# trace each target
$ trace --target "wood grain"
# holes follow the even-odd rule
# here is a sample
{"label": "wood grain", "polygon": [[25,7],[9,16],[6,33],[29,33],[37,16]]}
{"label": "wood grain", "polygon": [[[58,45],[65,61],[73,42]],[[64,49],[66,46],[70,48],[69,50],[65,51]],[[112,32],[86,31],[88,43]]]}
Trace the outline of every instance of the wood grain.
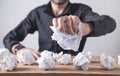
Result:
{"label": "wood grain", "polygon": [[[75,69],[72,63],[72,60],[71,63],[68,65],[61,65],[57,63],[55,63],[55,69],[53,70],[48,70],[46,71],[42,70],[39,68],[37,63],[35,63],[32,65],[31,66],[19,64],[16,70],[10,71],[12,72],[8,72],[2,71],[0,69],[0,76],[52,76],[54,75],[59,76],[63,75],[61,76],[120,76],[120,65],[117,64],[116,68],[112,70],[107,70],[103,69],[100,65],[99,58],[98,56],[97,58],[94,62],[90,64],[90,69],[87,71],[79,70]],[[117,63],[117,59],[115,56],[116,61]]]}

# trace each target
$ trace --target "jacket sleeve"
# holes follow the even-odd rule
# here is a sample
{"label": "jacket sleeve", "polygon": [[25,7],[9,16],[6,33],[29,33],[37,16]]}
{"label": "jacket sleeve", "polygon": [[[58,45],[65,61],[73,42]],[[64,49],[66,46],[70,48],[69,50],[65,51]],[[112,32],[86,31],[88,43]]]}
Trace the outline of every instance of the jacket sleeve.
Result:
{"label": "jacket sleeve", "polygon": [[36,12],[31,11],[33,12],[30,12],[26,18],[15,28],[11,31],[4,37],[3,41],[5,48],[9,48],[7,49],[11,50],[11,46],[14,44],[19,43],[20,41],[24,41],[23,40],[26,36],[27,34],[31,33],[31,34],[35,32],[37,30],[36,27],[35,20],[34,22],[35,18],[34,20],[35,16],[34,17],[35,13]]}
{"label": "jacket sleeve", "polygon": [[94,12],[93,12],[91,8],[87,6],[88,7],[83,7],[85,8],[83,12],[82,13],[81,17],[82,21],[88,23],[92,23],[93,25],[93,32],[89,35],[87,36],[95,36],[93,37],[104,35],[108,33],[110,33],[115,30],[116,26],[116,22],[115,21],[112,17],[105,15],[100,15]]}

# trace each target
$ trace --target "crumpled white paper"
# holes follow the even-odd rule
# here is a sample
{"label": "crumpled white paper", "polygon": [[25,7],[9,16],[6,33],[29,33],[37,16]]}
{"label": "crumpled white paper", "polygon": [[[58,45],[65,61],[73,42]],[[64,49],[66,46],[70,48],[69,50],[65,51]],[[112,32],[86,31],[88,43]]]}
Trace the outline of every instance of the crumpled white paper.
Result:
{"label": "crumpled white paper", "polygon": [[81,53],[76,54],[78,55],[74,57],[76,58],[73,59],[73,64],[75,68],[84,70],[85,71],[89,69],[90,60],[84,55],[86,54],[84,54],[80,52]]}
{"label": "crumpled white paper", "polygon": [[97,56],[94,56],[92,52],[89,51],[83,54],[87,55],[86,56],[90,61],[91,62],[95,61],[96,57]]}
{"label": "crumpled white paper", "polygon": [[118,55],[118,64],[120,64],[120,55]]}
{"label": "crumpled white paper", "polygon": [[54,33],[53,33],[52,37],[51,35],[52,40],[58,41],[56,42],[65,50],[74,50],[75,52],[79,50],[78,49],[80,44],[80,42],[82,38],[82,28],[80,23],[78,27],[79,32],[74,34],[75,35],[68,34],[66,30],[66,28],[64,32],[60,32],[59,28],[56,28],[53,26],[50,27]]}
{"label": "crumpled white paper", "polygon": [[10,53],[8,49],[2,48],[0,50],[0,69],[6,71],[11,71],[15,69],[16,69],[17,65],[18,65],[17,61],[15,57],[12,53]]}
{"label": "crumpled white paper", "polygon": [[101,53],[100,60],[101,66],[105,69],[110,70],[114,69],[116,67],[116,63],[113,57],[104,53],[102,55]]}
{"label": "crumpled white paper", "polygon": [[43,57],[46,56],[44,57],[51,56],[53,55],[53,52],[46,50],[45,50],[41,52],[41,57]]}
{"label": "crumpled white paper", "polygon": [[62,64],[66,65],[70,63],[71,61],[71,54],[64,54],[56,61],[60,64]]}
{"label": "crumpled white paper", "polygon": [[30,65],[34,63],[35,61],[35,60],[34,56],[33,56],[31,51],[29,50],[25,50],[23,51],[19,54],[17,58],[20,63],[23,64]]}
{"label": "crumpled white paper", "polygon": [[37,62],[39,65],[40,69],[45,70],[50,70],[55,68],[54,59],[52,55],[52,52],[50,52],[46,50],[42,52],[41,51],[41,56],[37,61]]}
{"label": "crumpled white paper", "polygon": [[53,57],[55,61],[56,59],[56,61],[61,58],[61,57],[63,54],[63,52],[59,52],[61,53],[53,53]]}
{"label": "crumpled white paper", "polygon": [[61,53],[53,53],[53,57],[59,64],[63,64],[66,65],[70,63],[71,61],[71,54],[63,54],[63,52],[59,52]]}

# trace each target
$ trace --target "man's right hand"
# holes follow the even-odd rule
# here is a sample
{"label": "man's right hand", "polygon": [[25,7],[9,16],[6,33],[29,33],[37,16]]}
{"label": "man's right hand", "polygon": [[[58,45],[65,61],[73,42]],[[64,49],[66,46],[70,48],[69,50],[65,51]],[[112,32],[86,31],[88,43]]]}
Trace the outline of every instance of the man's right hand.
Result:
{"label": "man's right hand", "polygon": [[[26,50],[30,50],[32,53],[32,55],[36,58],[34,59],[38,59],[40,56],[40,52],[38,52],[38,51],[31,48],[23,48],[21,49],[16,52],[17,57],[21,52],[22,52]],[[15,44],[14,46],[13,44],[12,51],[15,55],[15,47],[20,44]]]}
{"label": "man's right hand", "polygon": [[80,20],[78,16],[72,15],[68,15],[70,16],[64,16],[57,18],[53,18],[52,23],[53,23],[53,27],[54,25],[55,27],[60,29],[61,32],[64,32],[65,31],[65,27],[64,26],[66,22],[66,29],[69,34],[73,35],[73,34],[78,32],[78,30],[79,32],[78,27],[81,22],[82,30],[82,36],[86,36],[90,34],[92,31],[93,33],[93,24],[91,23],[85,23]]}

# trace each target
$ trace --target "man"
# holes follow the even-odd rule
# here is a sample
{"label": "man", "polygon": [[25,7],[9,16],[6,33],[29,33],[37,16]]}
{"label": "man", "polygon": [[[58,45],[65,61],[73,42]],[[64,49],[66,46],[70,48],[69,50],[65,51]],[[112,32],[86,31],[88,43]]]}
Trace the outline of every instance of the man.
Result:
{"label": "man", "polygon": [[[39,57],[39,52],[44,50],[49,50],[54,52],[58,52],[62,51],[65,53],[69,53],[73,55],[75,55],[83,50],[87,37],[95,37],[107,34],[107,33],[111,33],[116,28],[116,24],[114,20],[111,17],[104,15],[101,16],[94,12],[92,10],[89,6],[83,4],[77,3],[72,4],[69,0],[50,0],[50,2],[46,5],[41,6],[36,8],[30,12],[28,16],[14,29],[7,34],[4,39],[4,43],[5,47],[15,54],[18,54],[26,49],[31,50],[34,56],[37,58]],[[72,35],[78,32],[79,31],[78,28],[79,23],[83,24],[82,25],[82,33],[83,37],[81,43],[79,47],[79,51],[77,52],[72,51],[74,50],[65,50],[58,45],[56,41],[52,41],[51,36],[53,33],[51,29],[50,28],[52,25],[56,27],[56,28],[60,28],[60,32],[64,32],[64,23],[66,23],[67,31],[68,33]],[[27,34],[31,34],[35,32],[36,31],[38,31],[39,37],[39,50],[40,51],[38,52],[33,49],[25,47],[19,42],[23,41]]]}

